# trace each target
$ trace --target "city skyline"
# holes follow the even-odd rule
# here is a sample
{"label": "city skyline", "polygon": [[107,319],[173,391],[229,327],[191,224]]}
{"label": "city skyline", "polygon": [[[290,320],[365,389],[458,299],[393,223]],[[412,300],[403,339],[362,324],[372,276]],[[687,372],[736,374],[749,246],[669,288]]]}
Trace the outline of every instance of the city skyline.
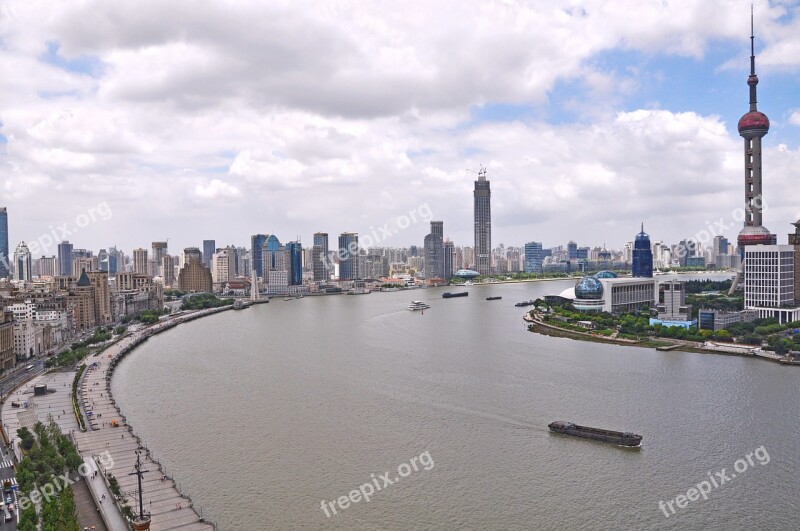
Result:
{"label": "city skyline", "polygon": [[[162,15],[163,6],[136,5],[141,17],[130,20],[103,6],[32,5],[9,2],[0,21],[4,37],[0,60],[27,74],[0,90],[7,109],[0,114],[0,178],[8,191],[10,245],[36,238],[105,200],[114,213],[112,221],[91,223],[70,239],[78,245],[101,243],[129,249],[169,238],[171,247],[197,246],[206,236],[238,244],[257,231],[310,237],[315,231],[365,233],[426,202],[436,218],[446,220],[451,240],[463,243],[472,240],[471,170],[485,164],[495,189],[493,240],[516,246],[531,240],[559,242],[580,236],[584,244],[630,241],[630,228],[644,219],[654,240],[678,241],[719,220],[719,204],[741,204],[741,143],[735,126],[745,100],[740,88],[747,75],[749,5],[726,2],[686,5],[521,6],[452,9],[452,30],[471,37],[458,40],[464,59],[450,63],[452,48],[437,41],[435,28],[414,26],[415,18],[428,19],[441,7],[421,5],[399,10],[395,41],[384,26],[364,29],[377,14],[364,5],[351,17],[287,6],[281,14],[293,23],[278,29],[270,27],[274,7],[246,6],[220,14],[213,9],[187,17]],[[764,173],[769,176],[764,224],[780,235],[785,220],[800,218],[792,194],[770,194],[770,190],[791,189],[792,173],[800,161],[800,110],[796,100],[800,40],[795,6],[755,4],[755,34],[764,111],[773,121],[764,143]],[[267,25],[252,34],[278,34],[293,42],[311,26],[320,29],[314,41],[285,50],[265,36],[247,42],[235,36],[244,21]],[[386,245],[407,246],[421,241],[429,229],[419,222],[387,240]],[[582,49],[539,44],[562,41],[579,34],[588,45]],[[203,35],[198,28],[211,17],[221,25],[220,36]],[[304,66],[301,86],[286,80],[294,60]],[[188,56],[188,80],[175,75],[177,60]],[[334,64],[366,64],[349,77]],[[725,236],[733,241],[740,226],[727,218]],[[243,72],[233,59],[240,56],[254,62]],[[169,8],[177,15],[191,10],[178,2]],[[158,32],[136,31],[157,19]],[[95,22],[76,32],[77,18]],[[385,49],[387,56],[370,55],[373,47]],[[363,36],[363,46],[348,35]],[[307,90],[325,84],[326,91]]]}

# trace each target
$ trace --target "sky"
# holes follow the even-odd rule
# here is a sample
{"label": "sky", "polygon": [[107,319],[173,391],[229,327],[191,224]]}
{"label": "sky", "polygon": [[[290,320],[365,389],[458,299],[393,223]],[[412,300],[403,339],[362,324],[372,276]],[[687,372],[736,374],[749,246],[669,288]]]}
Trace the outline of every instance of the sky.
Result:
{"label": "sky", "polygon": [[[21,240],[38,242],[33,255],[57,254],[51,240],[69,239],[78,249],[149,247],[153,240],[168,240],[171,253],[215,238],[217,245],[248,245],[251,233],[276,234],[282,242],[298,239],[310,247],[313,232],[370,234],[373,245],[421,245],[431,219],[444,221],[444,233],[458,245],[473,245],[472,188],[482,164],[492,185],[493,244],[511,246],[539,240],[548,248],[574,240],[580,245],[620,248],[644,226],[652,239],[668,242],[720,232],[734,241],[742,222],[744,155],[735,124],[748,109],[750,2],[735,0],[586,0],[293,1],[1,1],[0,8],[0,206],[8,207],[11,250]],[[783,242],[800,213],[800,6],[797,2],[759,0],[754,3],[759,105],[772,124],[764,143],[764,224]]]}

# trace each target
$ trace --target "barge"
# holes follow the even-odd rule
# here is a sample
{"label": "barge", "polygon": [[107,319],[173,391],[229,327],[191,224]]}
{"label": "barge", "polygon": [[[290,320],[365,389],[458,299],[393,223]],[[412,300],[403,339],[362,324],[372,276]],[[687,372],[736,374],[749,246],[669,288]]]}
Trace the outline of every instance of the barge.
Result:
{"label": "barge", "polygon": [[560,421],[555,421],[548,425],[549,429],[554,432],[578,437],[596,440],[629,447],[637,447],[641,445],[642,436],[629,432],[621,432],[578,425],[570,422]]}

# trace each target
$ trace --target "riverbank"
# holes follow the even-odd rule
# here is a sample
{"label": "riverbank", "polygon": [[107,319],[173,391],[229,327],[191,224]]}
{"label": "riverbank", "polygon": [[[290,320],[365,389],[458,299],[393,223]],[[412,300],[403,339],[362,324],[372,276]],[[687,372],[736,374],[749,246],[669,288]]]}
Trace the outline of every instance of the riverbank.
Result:
{"label": "riverbank", "polygon": [[82,456],[89,459],[108,451],[113,462],[113,468],[101,469],[102,484],[117,495],[109,498],[107,504],[116,506],[119,513],[129,515],[139,506],[137,478],[128,474],[133,468],[139,452],[141,456],[143,472],[142,478],[143,504],[150,517],[152,529],[166,530],[173,529],[205,531],[215,529],[215,525],[202,516],[202,510],[197,511],[189,497],[181,492],[176,481],[168,475],[160,463],[136,435],[111,394],[111,379],[118,362],[148,338],[165,331],[185,322],[232,309],[232,305],[197,311],[162,321],[149,327],[136,330],[102,351],[85,359],[87,369],[79,384],[79,397],[85,411],[87,431],[75,433],[75,441]]}
{"label": "riverbank", "polygon": [[562,337],[582,341],[602,343],[609,343],[624,346],[635,346],[668,351],[676,350],[683,352],[732,356],[752,357],[786,365],[800,366],[800,363],[788,361],[783,357],[757,347],[715,342],[707,342],[701,343],[663,338],[649,338],[645,340],[634,340],[604,336],[563,328],[532,317],[527,313],[522,317],[529,325],[529,330],[533,332],[554,337]]}

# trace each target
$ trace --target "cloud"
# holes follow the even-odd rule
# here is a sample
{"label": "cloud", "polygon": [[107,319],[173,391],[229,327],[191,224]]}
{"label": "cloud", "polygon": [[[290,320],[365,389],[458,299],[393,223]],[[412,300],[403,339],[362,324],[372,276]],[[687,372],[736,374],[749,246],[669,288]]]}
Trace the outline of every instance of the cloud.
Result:
{"label": "cloud", "polygon": [[[643,218],[653,238],[669,240],[697,232],[695,225],[741,205],[741,142],[715,108],[699,108],[688,94],[682,109],[642,109],[630,104],[647,74],[623,63],[627,52],[670,59],[656,71],[708,56],[711,47],[722,61],[735,55],[738,69],[746,62],[747,10],[726,0],[703,2],[585,1],[578,9],[573,2],[410,2],[388,10],[380,3],[254,2],[211,3],[139,1],[67,3],[7,0],[0,9],[1,134],[8,140],[0,154],[0,183],[14,217],[12,240],[23,239],[60,220],[60,212],[108,200],[114,209],[114,226],[88,227],[78,245],[139,247],[168,225],[175,241],[196,245],[204,236],[244,243],[256,231],[285,234],[366,230],[427,203],[457,244],[471,244],[473,175],[463,170],[486,164],[492,181],[495,239],[509,245],[539,238],[551,244],[580,236],[590,243],[627,241]],[[775,5],[757,9],[757,29],[764,38],[758,64],[790,70],[797,68],[798,22],[792,8]],[[783,152],[768,147],[764,158],[767,196],[789,185],[798,148],[789,143]],[[428,228],[411,226],[388,244],[420,243]],[[777,227],[789,194],[780,194],[768,217]],[[103,66],[89,75],[75,70],[76,60]],[[504,110],[503,120],[475,110]],[[56,49],[59,61],[42,59]],[[564,107],[579,118],[564,120]],[[788,121],[800,126],[797,110]],[[569,83],[570,93],[557,93]]]}
{"label": "cloud", "polygon": [[235,198],[240,196],[241,192],[235,187],[218,179],[213,179],[206,184],[197,184],[194,189],[194,194],[198,197],[204,199],[212,199]]}

